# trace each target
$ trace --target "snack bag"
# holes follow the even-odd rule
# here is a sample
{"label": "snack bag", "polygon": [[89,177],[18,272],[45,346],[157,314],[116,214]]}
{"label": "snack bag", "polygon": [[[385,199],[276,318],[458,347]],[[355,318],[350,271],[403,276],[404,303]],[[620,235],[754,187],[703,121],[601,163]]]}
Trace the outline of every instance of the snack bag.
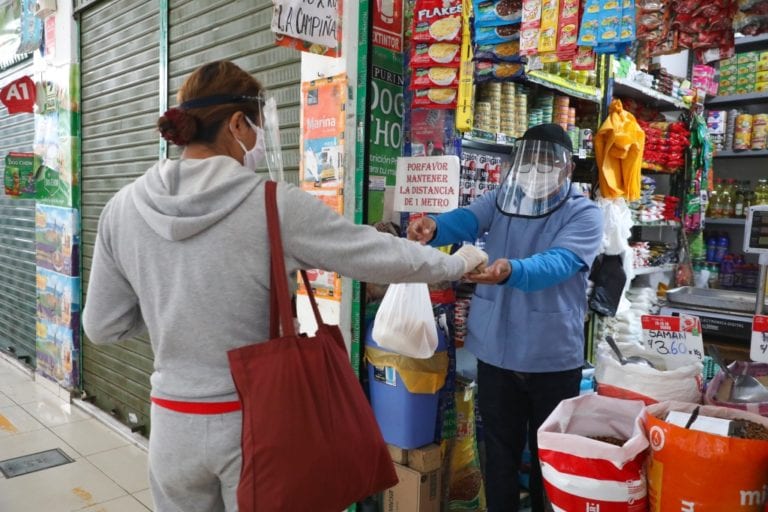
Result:
{"label": "snack bag", "polygon": [[416,43],[427,43],[436,42],[457,43],[461,42],[461,29],[462,25],[461,16],[461,0],[416,0],[413,20],[412,41]]}

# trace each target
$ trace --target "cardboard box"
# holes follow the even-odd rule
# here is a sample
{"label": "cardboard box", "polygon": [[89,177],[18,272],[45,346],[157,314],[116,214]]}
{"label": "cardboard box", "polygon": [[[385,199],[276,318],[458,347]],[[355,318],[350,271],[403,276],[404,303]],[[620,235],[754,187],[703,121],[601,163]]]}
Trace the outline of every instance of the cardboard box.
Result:
{"label": "cardboard box", "polygon": [[720,60],[720,68],[722,69],[723,66],[736,66],[737,64],[737,59],[735,56],[730,58]]}
{"label": "cardboard box", "polygon": [[755,87],[755,92],[764,92],[768,91],[768,82],[758,82]]}
{"label": "cardboard box", "polygon": [[746,63],[742,63],[738,65],[737,70],[737,74],[740,76],[757,72],[758,68],[758,62],[748,62]]}
{"label": "cardboard box", "polygon": [[756,74],[756,82],[768,82],[768,71],[761,71]]}
{"label": "cardboard box", "polygon": [[722,77],[722,75],[719,81],[719,86],[723,88],[727,88],[732,87],[737,85],[737,81],[735,76],[731,77]]}
{"label": "cardboard box", "polygon": [[735,86],[729,86],[727,87],[721,87],[718,93],[719,96],[724,96],[735,95],[737,92],[737,87]]}
{"label": "cardboard box", "polygon": [[736,86],[746,86],[753,85],[757,80],[756,74],[752,73],[751,74],[739,75],[736,82]]}
{"label": "cardboard box", "polygon": [[440,474],[439,470],[423,473],[395,463],[396,474],[399,480],[398,484],[383,492],[383,512],[440,512],[441,497]]}
{"label": "cardboard box", "polygon": [[740,66],[743,64],[751,63],[755,63],[759,61],[760,56],[758,52],[745,52],[737,54],[737,62]]}
{"label": "cardboard box", "polygon": [[763,71],[768,71],[768,60],[762,61],[764,60],[762,60],[758,62],[757,66],[757,70],[758,72]]}
{"label": "cardboard box", "polygon": [[737,94],[748,94],[754,92],[755,87],[753,83],[749,85],[745,85],[737,86],[736,93]]}
{"label": "cardboard box", "polygon": [[759,53],[758,60],[761,61],[768,62],[768,51],[762,51]]}
{"label": "cardboard box", "polygon": [[431,444],[420,448],[409,450],[408,457],[408,466],[411,468],[424,473],[440,469],[442,464],[441,449],[439,445],[435,444]]}
{"label": "cardboard box", "polygon": [[393,462],[403,465],[408,465],[408,450],[395,446],[396,445],[387,444],[388,450]]}

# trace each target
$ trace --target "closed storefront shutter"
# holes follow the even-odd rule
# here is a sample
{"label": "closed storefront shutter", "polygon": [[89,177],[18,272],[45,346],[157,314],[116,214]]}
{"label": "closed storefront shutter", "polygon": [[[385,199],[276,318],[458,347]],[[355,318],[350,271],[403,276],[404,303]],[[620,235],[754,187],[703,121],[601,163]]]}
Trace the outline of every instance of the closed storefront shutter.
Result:
{"label": "closed storefront shutter", "polygon": [[[260,80],[275,97],[278,104],[286,179],[297,184],[298,174],[300,66],[300,52],[274,45],[274,36],[270,29],[273,5],[271,0],[171,0],[169,19],[169,106],[177,105],[175,95],[186,77],[199,66],[207,62],[217,60],[231,60]],[[175,157],[178,150],[169,153]]]}
{"label": "closed storefront shutter", "polygon": [[[160,90],[168,91],[168,106],[176,105],[175,95],[186,77],[205,62],[224,59],[233,61],[259,78],[278,100],[286,178],[295,183],[298,177],[300,53],[275,46],[270,28],[272,5],[271,0],[171,0],[168,5],[168,84],[161,84],[159,59],[161,39],[159,3],[136,0],[112,0],[85,4],[80,14],[82,82],[82,188],[83,290],[87,288],[98,218],[106,202],[122,187],[141,175],[157,160],[160,148],[155,124],[159,113]],[[147,339],[140,339],[109,346],[95,346],[88,340],[84,343],[83,386],[99,407],[115,412],[118,418],[131,424],[131,414],[135,414],[139,424],[149,425],[149,376],[152,370],[152,351]],[[171,147],[168,156],[178,158],[179,149]]]}
{"label": "closed storefront shutter", "polygon": [[[23,200],[5,196],[3,189],[0,193],[0,350],[8,352],[30,366],[35,365],[36,295],[35,220],[35,201],[28,199]],[[30,113],[9,115],[6,107],[0,106],[0,176],[4,176],[5,156],[12,151],[31,152],[34,138],[34,116]],[[31,58],[0,72],[0,88],[22,76],[31,74]]]}
{"label": "closed storefront shutter", "polygon": [[[87,289],[98,219],[105,204],[118,190],[144,173],[158,159],[158,138],[155,125],[158,116],[159,90],[159,3],[142,0],[111,0],[91,4],[80,13],[81,51],[82,169],[82,215],[83,291]],[[119,419],[130,424],[147,425],[149,420],[149,377],[151,373],[153,356],[148,338],[140,338],[109,346],[96,346],[86,339],[83,345],[83,387],[97,406],[112,412]]]}

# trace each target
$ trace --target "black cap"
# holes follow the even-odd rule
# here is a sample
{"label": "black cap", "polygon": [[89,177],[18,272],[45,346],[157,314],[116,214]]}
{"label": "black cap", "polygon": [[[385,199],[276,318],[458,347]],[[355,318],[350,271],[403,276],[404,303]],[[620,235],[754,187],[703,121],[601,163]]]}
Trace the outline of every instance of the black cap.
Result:
{"label": "black cap", "polygon": [[566,131],[558,124],[541,124],[532,127],[527,130],[522,137],[523,140],[536,140],[550,142],[558,144],[566,148],[569,152],[573,152],[572,142]]}

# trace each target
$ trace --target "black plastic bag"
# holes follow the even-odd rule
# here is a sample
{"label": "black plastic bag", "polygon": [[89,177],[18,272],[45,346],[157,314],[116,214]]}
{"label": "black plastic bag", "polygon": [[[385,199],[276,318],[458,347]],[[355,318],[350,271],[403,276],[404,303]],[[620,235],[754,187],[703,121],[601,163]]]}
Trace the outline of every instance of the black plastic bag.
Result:
{"label": "black plastic bag", "polygon": [[595,284],[589,299],[589,306],[591,310],[601,315],[613,317],[616,313],[620,302],[627,278],[623,268],[623,263],[620,255],[612,255],[600,254],[596,259],[592,267],[589,279]]}

